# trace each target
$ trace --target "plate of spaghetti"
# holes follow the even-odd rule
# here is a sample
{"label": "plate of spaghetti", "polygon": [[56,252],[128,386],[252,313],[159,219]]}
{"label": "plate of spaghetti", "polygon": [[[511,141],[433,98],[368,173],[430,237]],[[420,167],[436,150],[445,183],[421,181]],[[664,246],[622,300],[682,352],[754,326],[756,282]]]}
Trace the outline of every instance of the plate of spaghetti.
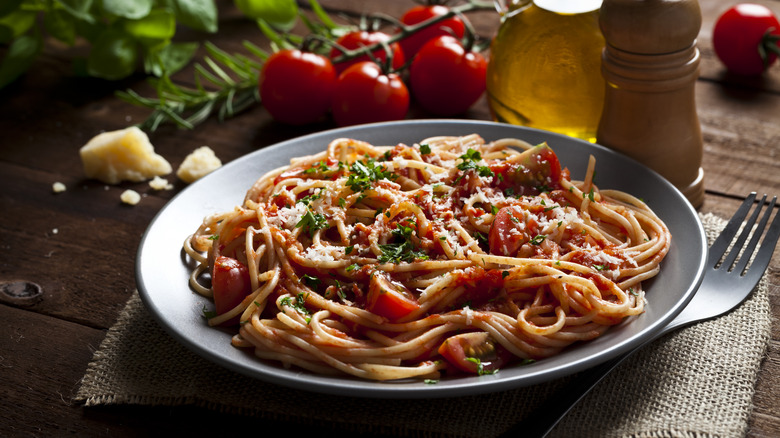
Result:
{"label": "plate of spaghetti", "polygon": [[429,120],[382,123],[325,131],[264,148],[227,164],[183,190],[160,211],[145,233],[137,255],[137,282],[142,301],[170,335],[198,354],[229,369],[270,382],[307,390],[351,396],[412,398],[472,395],[540,383],[586,369],[636,347],[674,318],[689,301],[702,279],[707,243],[696,212],[681,193],[659,175],[635,161],[600,146],[553,133],[490,122],[450,120]]}

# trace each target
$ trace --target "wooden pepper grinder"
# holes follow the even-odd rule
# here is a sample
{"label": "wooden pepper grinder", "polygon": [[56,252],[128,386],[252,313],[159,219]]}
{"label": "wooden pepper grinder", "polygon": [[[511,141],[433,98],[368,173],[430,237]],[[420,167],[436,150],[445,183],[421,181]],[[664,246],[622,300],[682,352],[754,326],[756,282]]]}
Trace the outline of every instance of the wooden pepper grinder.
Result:
{"label": "wooden pepper grinder", "polygon": [[700,126],[696,110],[694,86],[699,74],[699,52],[695,43],[701,26],[701,13],[697,0],[604,0],[600,12],[600,26],[606,42],[602,57],[602,72],[607,84],[604,106],[597,133],[597,143],[628,155],[660,173],[682,192],[695,208],[702,205],[704,198],[702,160],[703,146]]}

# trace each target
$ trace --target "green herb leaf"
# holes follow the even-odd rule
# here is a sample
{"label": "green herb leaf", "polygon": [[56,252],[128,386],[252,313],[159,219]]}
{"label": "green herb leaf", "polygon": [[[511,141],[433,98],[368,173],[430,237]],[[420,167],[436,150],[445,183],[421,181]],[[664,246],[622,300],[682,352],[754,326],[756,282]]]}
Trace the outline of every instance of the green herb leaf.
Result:
{"label": "green herb leaf", "polygon": [[297,3],[293,0],[235,0],[236,6],[247,16],[254,19],[261,19],[277,28],[284,30],[290,30],[294,26],[298,13],[298,8]]}
{"label": "green herb leaf", "polygon": [[379,263],[390,263],[413,262],[416,260],[427,260],[429,257],[424,251],[415,249],[414,245],[411,239],[413,228],[398,223],[396,229],[392,231],[394,238],[402,240],[399,242],[379,245],[382,254],[378,258]]}
{"label": "green herb leaf", "polygon": [[176,28],[176,22],[174,14],[169,9],[154,9],[148,14],[138,19],[124,21],[124,30],[130,35],[134,36],[147,46],[151,46],[165,42],[167,43],[175,34]]}
{"label": "green herb leaf", "polygon": [[176,19],[182,24],[193,29],[213,33],[218,30],[218,12],[214,0],[174,0],[173,3]]}
{"label": "green herb leaf", "polygon": [[135,71],[138,54],[138,48],[134,39],[128,34],[118,29],[109,28],[102,33],[90,52],[87,62],[87,69],[89,74],[95,77],[112,80],[117,80],[128,76]]}
{"label": "green herb leaf", "polygon": [[42,41],[37,34],[33,36],[27,35],[18,38],[12,43],[0,65],[0,89],[13,81],[28,69],[31,64],[42,48]]}
{"label": "green herb leaf", "polygon": [[370,188],[372,183],[384,179],[393,180],[398,176],[392,172],[388,171],[386,167],[382,165],[378,165],[375,160],[369,158],[365,161],[357,161],[352,164],[349,169],[351,173],[348,177],[346,184],[355,192],[360,192]]}
{"label": "green herb leaf", "polygon": [[125,0],[102,0],[102,4],[103,10],[109,14],[130,19],[137,19],[148,15],[152,8],[153,4],[153,0],[135,0],[131,1]]}
{"label": "green herb leaf", "polygon": [[529,241],[533,245],[539,245],[545,240],[546,236],[544,235],[537,235]]}
{"label": "green herb leaf", "polygon": [[308,210],[302,217],[296,225],[295,228],[301,228],[305,231],[309,233],[310,237],[313,237],[316,231],[327,227],[327,220],[325,216],[319,213],[315,214]]}

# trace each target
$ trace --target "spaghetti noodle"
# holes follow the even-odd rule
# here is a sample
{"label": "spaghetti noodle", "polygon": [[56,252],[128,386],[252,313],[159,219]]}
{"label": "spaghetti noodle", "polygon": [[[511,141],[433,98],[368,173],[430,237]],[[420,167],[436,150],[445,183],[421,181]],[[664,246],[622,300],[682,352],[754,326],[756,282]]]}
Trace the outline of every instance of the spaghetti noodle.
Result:
{"label": "spaghetti noodle", "polygon": [[289,165],[266,173],[250,188],[241,207],[205,218],[198,230],[185,241],[184,249],[198,264],[189,281],[194,291],[214,299],[218,314],[207,319],[210,325],[240,325],[231,342],[237,347],[252,348],[257,356],[324,374],[344,373],[366,379],[439,378],[442,373],[490,373],[507,364],[532,361],[554,355],[572,343],[594,339],[625,318],[642,313],[645,302],[642,282],[656,275],[672,241],[666,225],[642,201],[624,192],[599,189],[594,183],[595,159],[591,157],[584,181],[573,181],[547,144],[533,146],[513,138],[486,143],[479,135],[428,138],[414,145],[378,146],[351,139],[336,139],[320,154],[292,159]]}

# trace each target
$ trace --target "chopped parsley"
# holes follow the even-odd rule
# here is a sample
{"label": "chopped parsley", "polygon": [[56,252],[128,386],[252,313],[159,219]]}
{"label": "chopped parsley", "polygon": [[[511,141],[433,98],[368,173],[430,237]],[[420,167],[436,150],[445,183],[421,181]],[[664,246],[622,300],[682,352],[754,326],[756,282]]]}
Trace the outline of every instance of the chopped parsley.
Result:
{"label": "chopped parsley", "polygon": [[302,278],[303,281],[306,285],[315,290],[317,289],[321,281],[319,278],[305,274]]}
{"label": "chopped parsley", "polygon": [[465,172],[472,169],[477,171],[478,175],[484,177],[490,177],[495,176],[493,172],[488,166],[480,165],[479,162],[483,160],[479,151],[469,148],[465,154],[460,156],[463,161],[457,165],[457,168]]}
{"label": "chopped parsley", "polygon": [[307,206],[313,201],[321,198],[325,190],[324,188],[320,188],[314,194],[308,195],[304,197],[297,201],[297,202],[302,203]]}
{"label": "chopped parsley", "polygon": [[420,151],[422,155],[426,155],[431,153],[431,149],[429,145],[427,144],[421,144],[420,147]]}
{"label": "chopped parsley", "polygon": [[546,236],[544,235],[537,235],[529,241],[533,245],[539,245],[545,240]]}
{"label": "chopped parsley", "polygon": [[305,307],[305,303],[308,293],[298,293],[295,299],[291,297],[284,297],[281,301],[281,305],[289,307],[296,311],[305,317],[307,324],[311,321],[310,311]]}
{"label": "chopped parsley", "polygon": [[379,263],[391,263],[412,262],[418,259],[427,260],[428,256],[424,251],[416,250],[411,240],[413,228],[397,222],[396,229],[392,230],[392,235],[398,242],[379,245],[382,253],[378,258]]}
{"label": "chopped parsley", "polygon": [[325,216],[321,214],[317,213],[311,213],[313,212],[307,208],[307,212],[304,214],[294,228],[301,228],[309,233],[311,238],[317,230],[322,229],[327,227],[327,220]]}
{"label": "chopped parsley", "polygon": [[477,374],[481,376],[484,375],[489,375],[497,373],[498,371],[497,369],[491,370],[485,369],[484,365],[479,358],[469,357],[465,359],[476,364],[477,366]]}
{"label": "chopped parsley", "polygon": [[365,161],[355,161],[349,168],[351,173],[348,177],[346,184],[355,192],[361,192],[371,187],[372,183],[384,179],[393,180],[398,176],[387,170],[386,166],[377,165],[375,160],[370,158]]}
{"label": "chopped parsley", "polygon": [[217,316],[217,312],[212,310],[209,310],[204,304],[202,308],[202,313],[205,318],[209,319]]}
{"label": "chopped parsley", "polygon": [[322,173],[329,171],[330,169],[325,161],[322,160],[318,162],[313,164],[310,168],[304,170],[303,173],[305,174],[309,174],[319,172],[324,172]]}

